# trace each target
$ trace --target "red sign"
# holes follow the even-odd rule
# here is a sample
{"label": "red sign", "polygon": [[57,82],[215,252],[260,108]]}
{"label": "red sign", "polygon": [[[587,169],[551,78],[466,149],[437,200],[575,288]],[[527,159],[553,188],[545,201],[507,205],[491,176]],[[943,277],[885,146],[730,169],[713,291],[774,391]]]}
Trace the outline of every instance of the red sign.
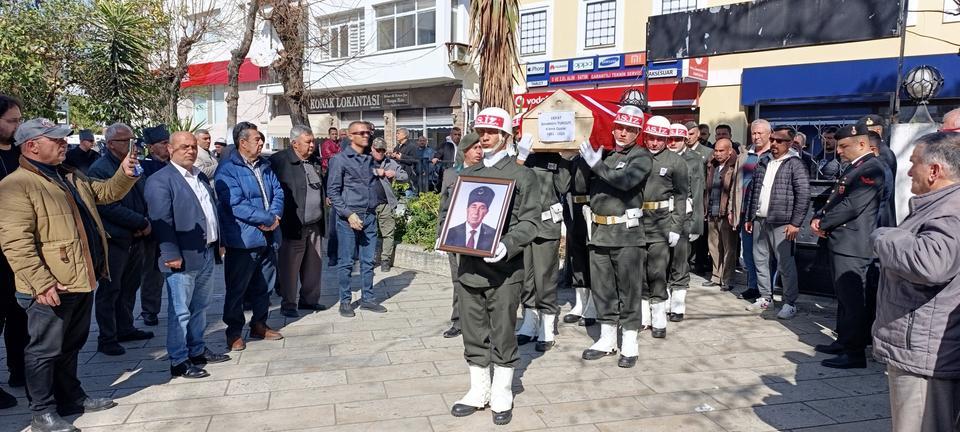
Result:
{"label": "red sign", "polygon": [[683,76],[688,79],[705,83],[707,82],[709,73],[709,57],[699,57],[684,60],[684,64],[685,70]]}
{"label": "red sign", "polygon": [[[181,88],[197,86],[216,85],[225,85],[228,81],[227,67],[230,61],[215,62],[195,64],[188,66],[187,74],[181,82]],[[244,59],[239,69],[239,83],[245,83],[260,81],[260,68],[253,64],[250,59]]]}
{"label": "red sign", "polygon": [[644,66],[646,63],[646,52],[639,52],[637,53],[630,53],[624,55],[624,62],[626,67],[635,66]]}
{"label": "red sign", "polygon": [[550,82],[555,84],[560,83],[565,83],[585,81],[617,79],[642,76],[644,70],[640,69],[635,69],[631,70],[620,70],[585,73],[580,73],[567,75],[551,76],[550,78]]}
{"label": "red sign", "polygon": [[[695,83],[665,83],[663,84],[651,84],[648,96],[652,108],[696,106],[699,96],[700,86]],[[588,89],[565,89],[569,93],[587,96],[597,101],[618,105],[623,93],[630,86],[611,87]],[[540,103],[553,93],[551,92],[534,92],[514,96],[518,111],[524,111]],[[641,83],[633,87],[643,93],[643,87]],[[615,115],[611,112],[611,117]]]}

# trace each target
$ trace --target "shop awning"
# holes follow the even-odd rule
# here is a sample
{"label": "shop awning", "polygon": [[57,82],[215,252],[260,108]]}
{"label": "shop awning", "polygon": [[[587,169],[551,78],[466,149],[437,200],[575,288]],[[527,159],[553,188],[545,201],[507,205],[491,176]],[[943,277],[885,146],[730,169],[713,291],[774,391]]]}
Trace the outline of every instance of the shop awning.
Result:
{"label": "shop awning", "polygon": [[[889,100],[896,86],[897,57],[886,58],[744,69],[742,76],[741,95],[741,105],[750,106],[759,103],[767,105],[789,105],[813,103],[881,102]],[[919,65],[929,65],[937,68],[944,76],[944,85],[936,98],[960,98],[960,56],[953,54],[913,56],[904,58],[904,73]]]}
{"label": "shop awning", "polygon": [[[181,82],[181,88],[197,86],[216,85],[226,85],[228,81],[228,73],[227,68],[230,61],[219,61],[189,65],[186,75]],[[256,82],[260,80],[260,68],[253,64],[250,59],[245,59],[240,67],[238,79],[239,83],[243,83]]]}
{"label": "shop awning", "polygon": [[[649,92],[649,105],[653,108],[676,107],[696,106],[698,102],[700,87],[698,83],[666,83],[662,84],[651,84]],[[587,89],[563,89],[572,95],[578,95],[587,96],[596,101],[618,106],[623,92],[631,87],[643,92],[643,87],[642,83],[635,86],[622,86]],[[546,92],[530,92],[516,96],[515,101],[518,111],[523,111],[541,102],[554,91]]]}

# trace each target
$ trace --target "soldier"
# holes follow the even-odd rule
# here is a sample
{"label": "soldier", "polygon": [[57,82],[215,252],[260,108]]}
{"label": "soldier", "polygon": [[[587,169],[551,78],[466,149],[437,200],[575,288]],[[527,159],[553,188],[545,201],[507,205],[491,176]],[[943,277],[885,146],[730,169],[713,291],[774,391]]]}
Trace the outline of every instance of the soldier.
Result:
{"label": "soldier", "polygon": [[[699,231],[696,238],[691,237],[689,251],[690,249],[689,265],[693,267],[693,271],[698,273],[709,272],[711,268],[708,242],[705,235],[699,235],[706,232],[707,226],[705,218],[700,218],[704,220],[697,219],[692,222],[694,224],[700,224]],[[706,165],[713,159],[713,148],[701,144],[701,141],[696,139],[700,131],[699,125],[696,122],[690,121],[683,125],[687,131],[686,149],[682,152],[688,157],[698,155],[703,173],[704,180],[706,176]],[[692,196],[699,189],[691,189]],[[723,139],[718,134],[716,140]],[[696,194],[702,198],[702,192]],[[671,316],[671,319],[676,319]]]}
{"label": "soldier", "polygon": [[[469,366],[471,381],[470,391],[452,407],[451,414],[457,417],[468,416],[490,404],[495,425],[506,425],[512,418],[513,397],[512,388],[514,369],[520,362],[515,334],[516,317],[524,275],[522,251],[535,238],[539,213],[539,188],[534,174],[507,155],[506,147],[511,135],[511,119],[505,110],[493,107],[481,110],[475,121],[475,129],[480,136],[483,158],[481,163],[464,168],[460,175],[515,180],[514,195],[508,202],[510,206],[502,237],[495,249],[495,256],[487,258],[461,255],[458,270],[458,279],[462,286],[459,298],[460,317],[466,360]],[[492,385],[489,366],[492,362],[493,366]]]}
{"label": "soldier", "polygon": [[590,177],[590,167],[577,161],[581,158],[577,156],[570,163],[572,176],[569,207],[565,213],[566,235],[566,253],[570,260],[571,284],[575,290],[575,304],[569,313],[564,316],[563,321],[567,323],[577,323],[581,326],[591,326],[595,324],[597,316],[594,297],[591,293],[590,282],[591,278],[588,245],[588,234],[591,222],[585,211],[590,209],[588,205],[590,201],[589,188],[586,180]]}
{"label": "soldier", "polygon": [[[686,201],[686,210],[683,216],[683,231],[676,246],[671,249],[668,279],[668,296],[670,300],[667,314],[671,322],[678,322],[683,320],[685,312],[685,300],[690,279],[689,273],[690,269],[688,258],[691,247],[703,233],[704,208],[703,199],[705,175],[705,166],[700,154],[684,144],[689,130],[682,124],[673,124],[670,128],[670,138],[666,148],[682,157],[687,166],[689,185],[688,183],[689,196]],[[699,144],[699,148],[707,148]]]}
{"label": "soldier", "polygon": [[583,360],[596,360],[616,352],[618,326],[622,327],[621,355],[617,366],[628,368],[635,366],[639,353],[637,339],[641,321],[639,297],[642,289],[642,281],[636,274],[642,274],[645,260],[644,229],[640,221],[644,186],[652,164],[649,152],[635,144],[644,124],[644,114],[638,107],[628,105],[621,108],[615,117],[613,135],[616,147],[604,156],[601,149],[594,150],[589,142],[582,143],[580,150],[579,168],[573,172],[578,177],[577,181],[590,186],[591,227],[589,233],[590,275],[601,327],[601,334],[598,341],[582,353]]}
{"label": "soldier", "polygon": [[668,296],[667,289],[667,275],[671,251],[680,242],[689,190],[687,165],[683,158],[671,151],[664,151],[670,132],[670,121],[661,116],[654,116],[648,120],[645,130],[646,147],[652,158],[651,172],[643,190],[643,221],[647,251],[645,263],[645,282],[642,297],[643,327],[652,327],[652,337],[657,338],[666,338]]}
{"label": "soldier", "polygon": [[814,233],[827,240],[832,273],[838,306],[836,331],[839,339],[828,345],[817,345],[814,350],[838,356],[820,362],[825,367],[845,369],[866,367],[865,348],[870,341],[870,332],[875,309],[876,291],[867,287],[867,274],[875,259],[869,236],[877,226],[879,208],[884,181],[883,162],[870,152],[866,128],[850,125],[842,128],[836,133],[837,142],[837,153],[847,164],[824,207],[816,213],[810,225]]}

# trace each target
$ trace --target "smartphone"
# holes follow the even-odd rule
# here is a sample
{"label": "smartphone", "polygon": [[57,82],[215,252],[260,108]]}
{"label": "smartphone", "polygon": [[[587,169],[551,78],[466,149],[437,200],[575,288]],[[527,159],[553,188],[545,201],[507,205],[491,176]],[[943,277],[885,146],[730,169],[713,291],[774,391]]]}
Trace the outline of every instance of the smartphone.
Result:
{"label": "smartphone", "polygon": [[[128,146],[128,155],[131,155],[136,158],[137,153],[137,148],[135,140],[131,139]],[[143,174],[143,169],[138,162],[137,162],[134,168],[134,176],[138,177]]]}

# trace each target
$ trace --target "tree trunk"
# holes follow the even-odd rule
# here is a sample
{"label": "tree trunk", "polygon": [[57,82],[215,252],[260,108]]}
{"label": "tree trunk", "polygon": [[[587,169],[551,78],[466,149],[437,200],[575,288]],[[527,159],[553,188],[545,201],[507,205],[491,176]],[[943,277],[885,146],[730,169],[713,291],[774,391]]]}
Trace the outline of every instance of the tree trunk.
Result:
{"label": "tree trunk", "polygon": [[274,7],[270,18],[283,47],[272,67],[279,77],[284,90],[283,96],[290,109],[290,117],[292,125],[302,125],[310,128],[303,77],[304,55],[304,48],[307,13],[306,5],[301,0],[294,4],[285,0],[270,0]]}
{"label": "tree trunk", "polygon": [[260,0],[251,0],[247,7],[245,18],[243,37],[239,46],[235,49],[231,51],[231,59],[228,65],[228,81],[225,99],[227,107],[227,129],[232,130],[237,121],[237,116],[239,93],[239,69],[251,46],[256,24],[256,17],[260,7]]}

